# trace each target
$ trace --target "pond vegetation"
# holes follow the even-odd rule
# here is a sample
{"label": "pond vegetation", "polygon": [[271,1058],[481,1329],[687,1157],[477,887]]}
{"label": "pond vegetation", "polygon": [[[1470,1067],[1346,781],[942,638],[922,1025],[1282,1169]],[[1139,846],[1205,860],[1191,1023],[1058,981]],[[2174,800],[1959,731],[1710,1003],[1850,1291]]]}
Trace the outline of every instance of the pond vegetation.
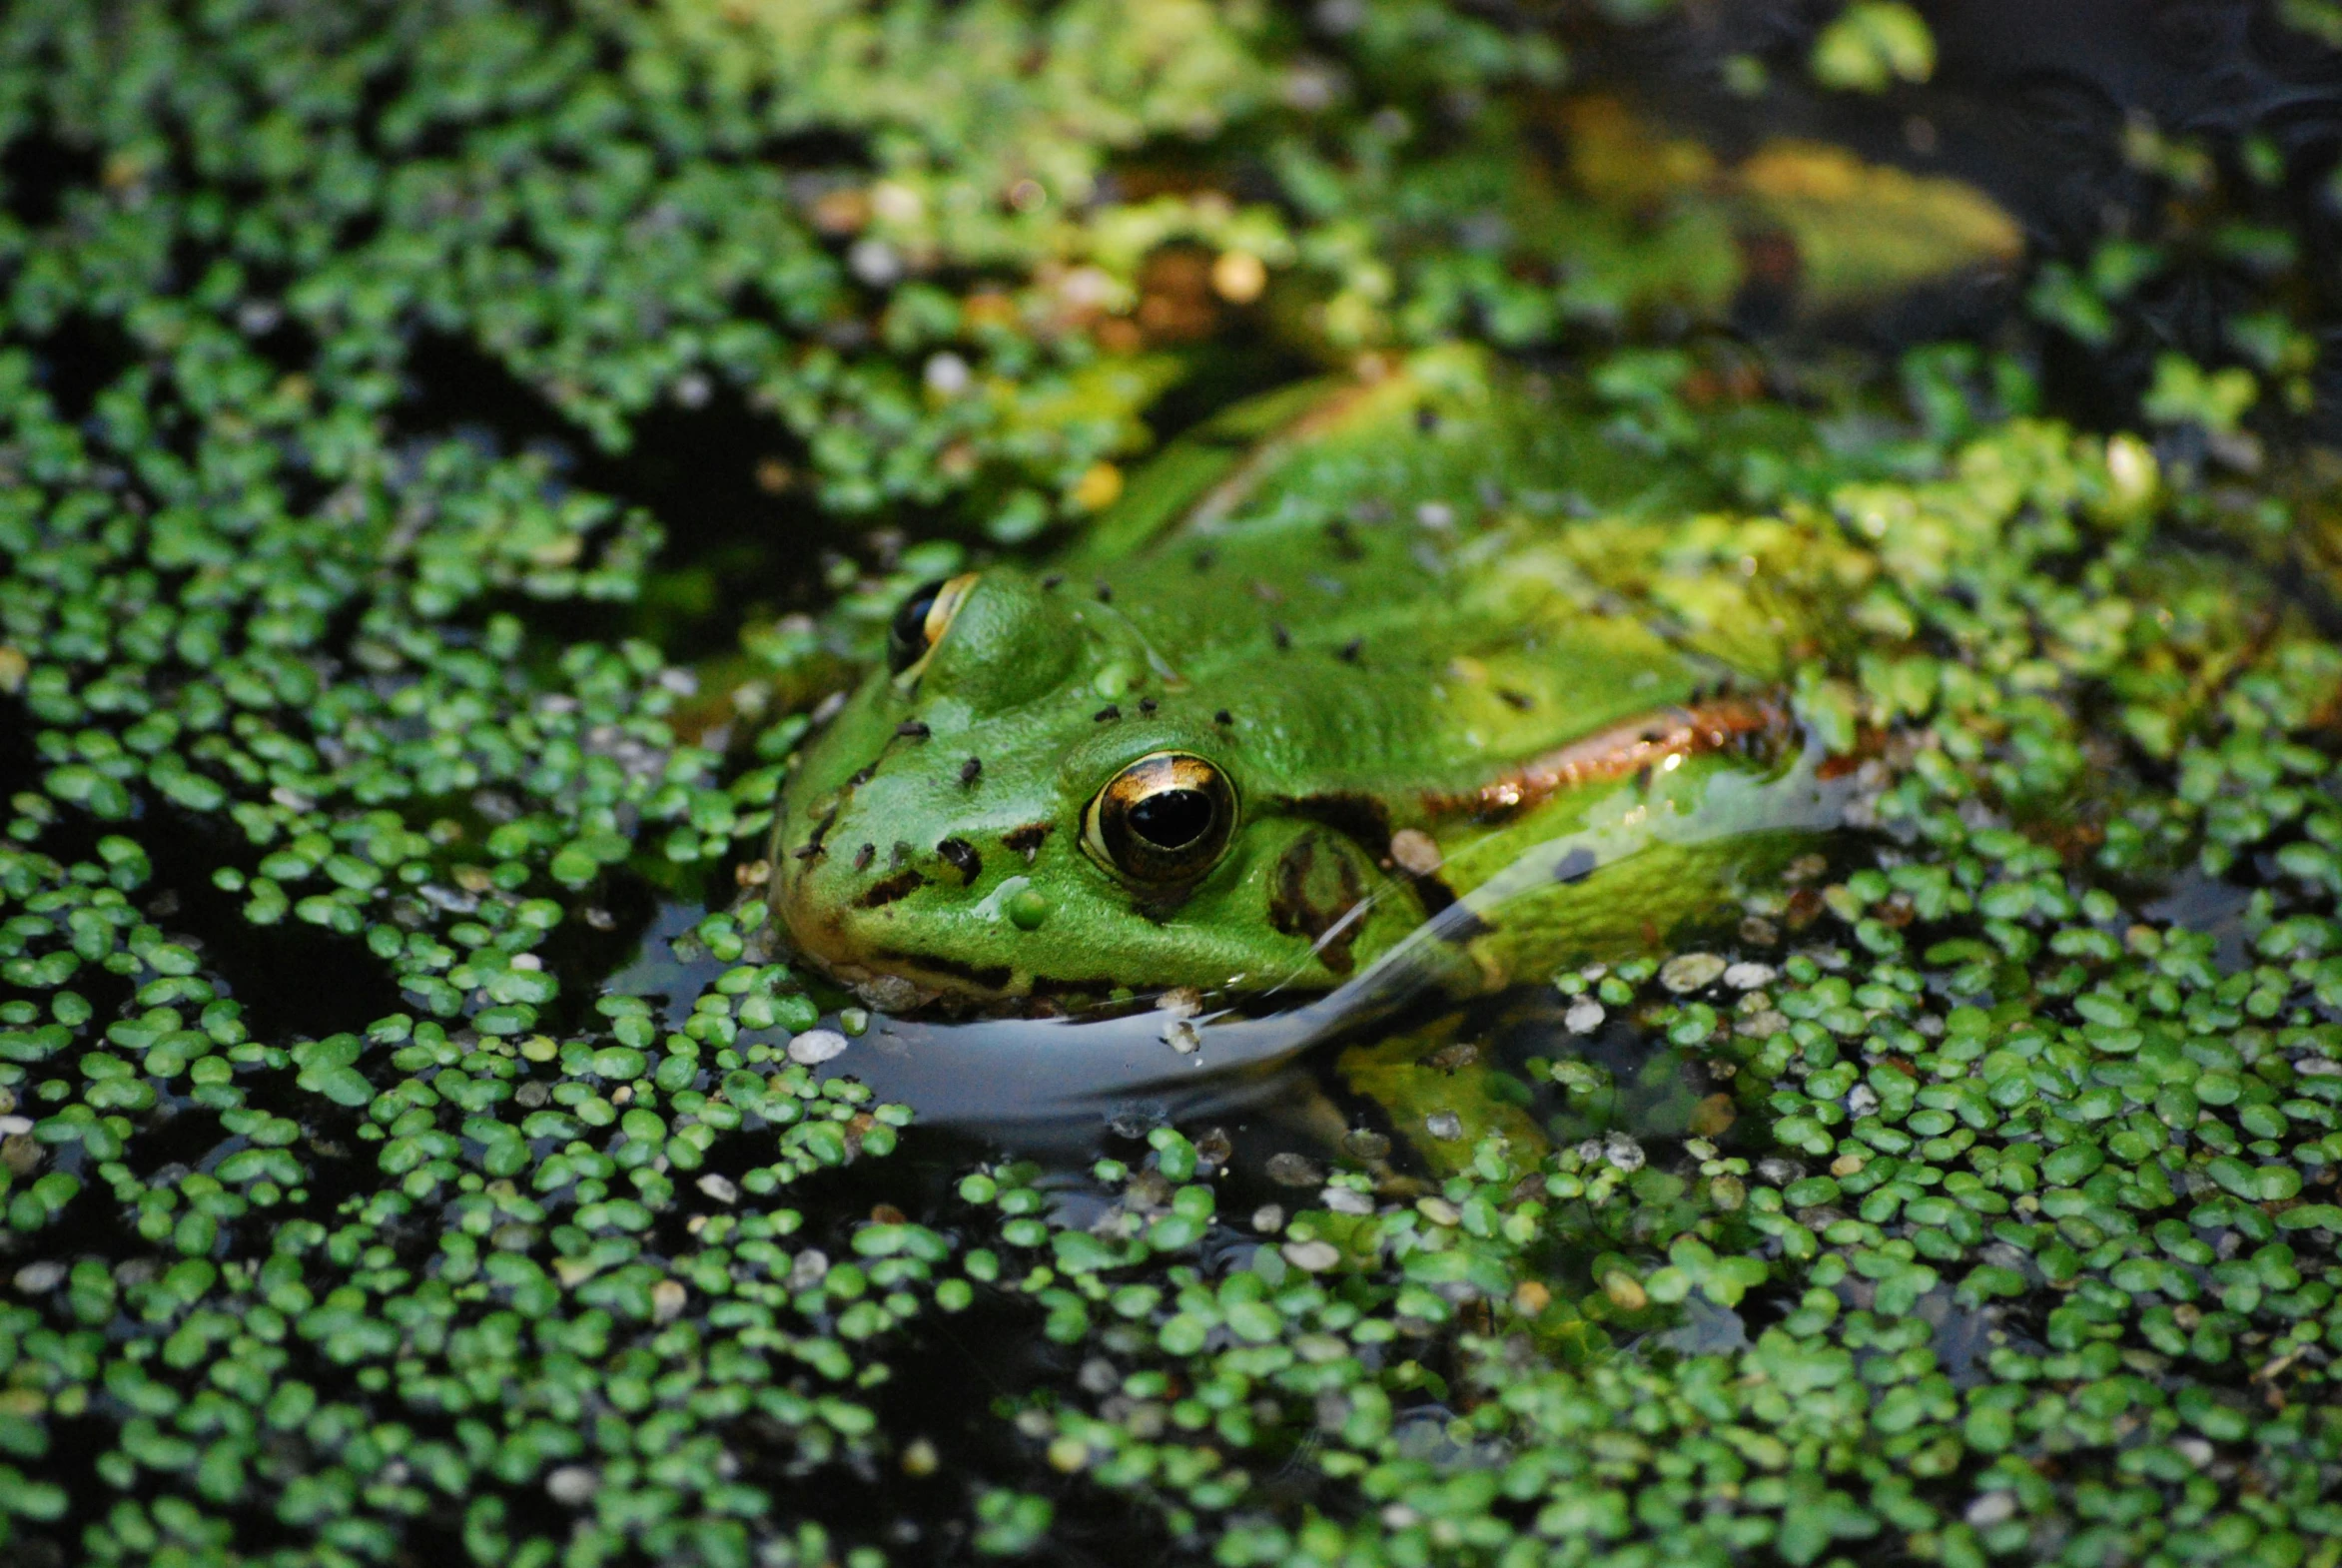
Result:
{"label": "pond vegetation", "polygon": [[[302,5],[21,0],[0,22],[0,1548],[19,1562],[846,1565],[947,1561],[1432,1564],[2341,1562],[2342,794],[2336,790],[2342,492],[2331,372],[2342,14],[2324,0],[2161,10],[2134,29],[1983,41],[1881,0],[1818,8],[1143,0]],[[1652,527],[1647,597],[1681,614],[1750,571],[1835,607],[1781,684],[1856,791],[1848,829],[1669,950],[1541,978],[1513,1012],[1456,1024],[1539,1131],[1421,1137],[1371,1054],[1301,1069],[1342,1125],[1316,1141],[1250,1115],[1136,1105],[1026,1146],[864,1083],[887,1027],[776,944],[764,897],[775,799],[817,711],[875,657],[905,592],[971,563],[1062,550],[1139,481],[1145,456],[1246,396],[1314,375],[1374,377],[1462,343],[1583,395],[1617,448],[1694,475],[1712,498]]]}

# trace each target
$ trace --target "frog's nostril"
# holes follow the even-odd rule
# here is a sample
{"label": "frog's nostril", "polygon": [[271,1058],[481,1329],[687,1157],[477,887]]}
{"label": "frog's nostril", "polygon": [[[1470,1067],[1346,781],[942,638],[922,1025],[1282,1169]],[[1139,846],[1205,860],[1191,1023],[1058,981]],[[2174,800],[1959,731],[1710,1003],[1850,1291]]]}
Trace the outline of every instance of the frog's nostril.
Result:
{"label": "frog's nostril", "polygon": [[936,845],[937,853],[962,876],[965,885],[972,885],[981,873],[981,859],[974,847],[962,838],[948,837]]}
{"label": "frog's nostril", "polygon": [[1054,826],[1048,822],[1035,822],[1011,830],[1002,836],[1003,848],[1022,856],[1029,867],[1035,862],[1040,848]]}

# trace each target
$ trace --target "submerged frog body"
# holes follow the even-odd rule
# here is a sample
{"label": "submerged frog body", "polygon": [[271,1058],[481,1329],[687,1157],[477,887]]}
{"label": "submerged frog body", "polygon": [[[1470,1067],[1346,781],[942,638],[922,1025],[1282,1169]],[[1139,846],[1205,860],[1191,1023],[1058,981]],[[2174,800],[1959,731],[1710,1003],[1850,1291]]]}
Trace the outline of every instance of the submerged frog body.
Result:
{"label": "submerged frog body", "polygon": [[1735,549],[1736,570],[1691,570],[1655,600],[1660,527],[1711,499],[1698,466],[1675,472],[1597,435],[1583,411],[1473,365],[1433,360],[1373,383],[1311,388],[1240,409],[1171,448],[1057,571],[993,567],[921,589],[896,615],[889,668],[875,671],[804,754],[775,829],[773,905],[796,946],[878,1006],[1043,1007],[1142,991],[1327,991],[1408,955],[1454,990],[1484,990],[1576,958],[1650,945],[1821,819],[1810,753],[1778,684],[1799,632]]}

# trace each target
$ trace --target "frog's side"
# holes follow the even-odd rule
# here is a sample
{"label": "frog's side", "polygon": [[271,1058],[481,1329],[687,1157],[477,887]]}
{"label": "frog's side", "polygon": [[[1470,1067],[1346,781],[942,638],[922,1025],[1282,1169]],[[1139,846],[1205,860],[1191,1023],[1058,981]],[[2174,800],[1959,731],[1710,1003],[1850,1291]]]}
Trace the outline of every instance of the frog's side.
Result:
{"label": "frog's side", "polygon": [[982,1005],[1173,988],[1328,989],[1360,973],[1461,898],[1476,918],[1448,915],[1447,979],[1472,989],[1579,955],[1651,943],[1765,851],[1775,795],[1811,789],[1788,708],[1771,684],[1785,662],[1786,622],[1746,579],[1678,594],[1664,617],[1622,595],[1670,564],[1652,557],[1653,517],[1676,519],[1710,497],[1697,465],[1653,465],[1596,436],[1590,420],[1465,364],[1431,362],[1375,383],[1283,394],[1177,445],[1056,573],[987,568],[904,617],[898,670],[875,671],[802,757],[775,829],[773,904],[797,947],[881,1006]]}

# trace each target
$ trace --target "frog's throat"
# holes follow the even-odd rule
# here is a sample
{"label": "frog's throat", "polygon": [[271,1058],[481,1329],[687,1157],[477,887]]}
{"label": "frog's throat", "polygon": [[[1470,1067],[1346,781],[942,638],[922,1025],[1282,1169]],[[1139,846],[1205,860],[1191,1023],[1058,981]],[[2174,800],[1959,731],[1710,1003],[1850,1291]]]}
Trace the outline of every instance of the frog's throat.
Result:
{"label": "frog's throat", "polygon": [[1466,814],[1486,819],[1502,817],[1533,807],[1562,792],[1623,777],[1676,760],[1732,749],[1756,757],[1780,757],[1798,745],[1798,726],[1788,705],[1776,697],[1728,695],[1659,710],[1616,724],[1527,761],[1468,791],[1427,793],[1422,797],[1425,810],[1434,817]]}

